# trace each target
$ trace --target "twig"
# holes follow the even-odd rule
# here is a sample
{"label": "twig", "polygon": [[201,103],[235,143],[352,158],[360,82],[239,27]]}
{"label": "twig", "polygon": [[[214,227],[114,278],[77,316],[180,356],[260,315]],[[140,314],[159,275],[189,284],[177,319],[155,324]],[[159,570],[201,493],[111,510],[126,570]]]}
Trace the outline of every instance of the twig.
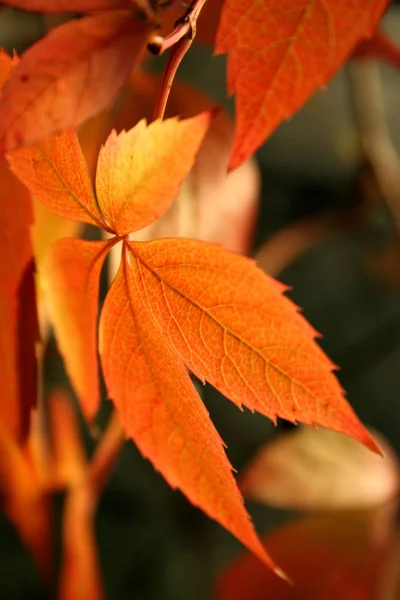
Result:
{"label": "twig", "polygon": [[195,37],[196,33],[197,20],[207,0],[193,0],[183,17],[176,22],[174,30],[169,35],[164,38],[158,35],[154,35],[149,39],[148,48],[153,54],[160,55],[168,49],[171,49],[164,71],[159,93],[153,115],[153,120],[162,119],[164,116],[166,106],[174,79],[179,66],[190,47]]}
{"label": "twig", "polygon": [[172,49],[165,66],[162,80],[153,115],[152,120],[163,119],[166,107],[174,79],[179,66],[190,47],[192,43],[192,39],[182,38]]}
{"label": "twig", "polygon": [[358,132],[362,149],[373,170],[378,185],[392,215],[396,228],[400,233],[400,160],[390,136],[385,116],[381,78],[378,66],[374,61],[351,63],[349,67],[350,82],[356,121],[358,128]]}

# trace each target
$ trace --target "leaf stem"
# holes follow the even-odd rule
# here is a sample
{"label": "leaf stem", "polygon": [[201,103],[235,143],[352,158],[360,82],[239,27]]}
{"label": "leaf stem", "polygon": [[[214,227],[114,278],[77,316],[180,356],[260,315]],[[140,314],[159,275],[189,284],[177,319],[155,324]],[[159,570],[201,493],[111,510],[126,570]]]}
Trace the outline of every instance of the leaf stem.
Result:
{"label": "leaf stem", "polygon": [[162,80],[152,120],[163,119],[171,88],[177,71],[181,62],[188,51],[196,35],[197,20],[207,0],[193,0],[184,15],[176,22],[174,30],[170,34],[164,38],[162,36],[156,35],[149,39],[148,48],[152,53],[159,55],[171,48],[171,51],[165,66]]}

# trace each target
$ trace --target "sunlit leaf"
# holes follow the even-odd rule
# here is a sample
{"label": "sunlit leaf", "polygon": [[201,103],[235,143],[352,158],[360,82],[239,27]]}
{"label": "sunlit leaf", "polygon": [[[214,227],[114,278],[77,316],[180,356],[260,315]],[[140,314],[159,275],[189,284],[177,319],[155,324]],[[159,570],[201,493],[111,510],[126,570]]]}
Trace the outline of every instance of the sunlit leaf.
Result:
{"label": "sunlit leaf", "polygon": [[100,152],[96,177],[96,189],[99,205],[106,221],[112,230],[121,235],[140,229],[154,221],[168,209],[178,194],[180,185],[192,166],[196,154],[209,126],[212,114],[207,112],[192,119],[157,121],[147,126],[144,119],[128,132],[123,131],[118,135],[113,132]]}
{"label": "sunlit leaf", "polygon": [[229,252],[220,247],[192,240],[167,239],[144,243],[130,243],[132,259],[141,273],[140,293],[146,298],[148,307],[154,319],[187,366],[202,380],[207,380],[239,406],[244,406],[262,413],[275,421],[278,416],[293,422],[300,421],[313,425],[320,424],[349,435],[372,449],[377,450],[376,444],[360,422],[345,399],[339,383],[332,373],[333,365],[315,342],[316,333],[289,300],[283,296],[284,286],[266,275],[256,267],[253,261]]}
{"label": "sunlit leaf", "polygon": [[105,379],[109,394],[115,403],[127,433],[135,442],[140,450],[164,476],[172,487],[181,489],[190,501],[219,522],[235,535],[269,566],[274,565],[261,547],[245,509],[223,449],[223,444],[212,424],[206,410],[193,385],[185,368],[163,334],[153,325],[151,311],[142,294],[139,265],[135,263],[125,247],[124,260],[105,302],[100,323],[100,351]]}

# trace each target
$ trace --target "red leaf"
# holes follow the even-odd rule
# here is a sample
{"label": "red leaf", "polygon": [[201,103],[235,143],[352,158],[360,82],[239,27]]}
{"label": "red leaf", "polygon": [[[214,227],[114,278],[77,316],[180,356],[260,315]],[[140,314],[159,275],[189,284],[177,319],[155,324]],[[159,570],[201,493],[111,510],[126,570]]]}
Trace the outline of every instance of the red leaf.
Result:
{"label": "red leaf", "polygon": [[147,306],[153,318],[188,367],[202,380],[206,379],[239,406],[244,405],[267,416],[275,421],[278,416],[294,422],[299,420],[311,425],[320,424],[347,434],[376,451],[377,446],[347,403],[337,380],[331,372],[333,365],[315,342],[315,330],[298,314],[296,306],[282,295],[283,286],[265,274],[248,259],[231,253],[217,246],[192,240],[169,239],[143,243],[130,243],[131,261],[140,272],[140,292],[147,301]]}
{"label": "red leaf", "polygon": [[353,58],[362,59],[377,59],[385,61],[390,64],[394,65],[395,67],[400,68],[400,48],[386,33],[379,29],[372,38],[361,42],[355,49],[352,55]]}
{"label": "red leaf", "polygon": [[[25,439],[29,429],[30,412],[36,401],[36,358],[35,349],[39,336],[38,332],[34,278],[34,260],[30,232],[33,219],[31,200],[27,191],[11,172],[4,158],[0,162],[1,201],[0,206],[0,225],[3,237],[0,254],[0,286],[1,290],[0,305],[1,330],[0,341],[1,367],[0,418],[11,435],[20,440]],[[5,53],[0,52],[0,86],[12,70],[13,62]]]}
{"label": "red leaf", "polygon": [[224,572],[219,582],[215,600],[370,600],[374,597],[388,539],[388,520],[382,509],[368,511],[331,513],[327,515],[298,520],[265,537],[264,541],[286,570],[293,580],[293,585],[289,586],[275,577],[250,555],[243,555]]}
{"label": "red leaf", "polygon": [[236,92],[236,134],[230,160],[230,168],[238,166],[256,150],[279,124],[298,110],[317,88],[324,86],[362,38],[371,36],[389,0],[327,0],[323,3],[312,0],[272,0],[265,2],[254,0],[226,0],[223,7],[216,45],[216,53],[229,53],[228,64],[228,86],[231,93]]}
{"label": "red leaf", "polygon": [[21,146],[39,143],[55,132],[71,127],[75,128],[97,112],[106,107],[115,97],[132,68],[133,60],[138,53],[144,39],[145,24],[133,18],[128,11],[116,11],[72,21],[58,27],[25,52],[4,87],[0,102],[0,151],[5,152]]}
{"label": "red leaf", "polygon": [[153,326],[151,309],[143,296],[141,279],[142,275],[140,265],[124,245],[124,260],[105,302],[100,321],[100,351],[105,379],[110,397],[114,400],[127,433],[135,442],[140,450],[164,476],[172,487],[181,489],[192,502],[234,534],[262,560],[272,567],[272,562],[262,549],[244,507],[223,448],[223,444],[212,424],[207,412],[178,356],[168,342],[168,336]]}
{"label": "red leaf", "polygon": [[99,387],[97,353],[97,320],[99,279],[102,266],[112,241],[102,242],[91,242],[80,240],[58,240],[50,249],[43,262],[41,273],[45,296],[51,320],[54,326],[60,350],[64,357],[68,372],[87,418],[91,419],[95,416],[99,403]]}
{"label": "red leaf", "polygon": [[119,235],[124,235],[142,228],[154,221],[168,209],[178,194],[180,185],[192,166],[197,152],[210,124],[212,113],[205,112],[196,117],[179,121],[175,118],[164,121],[156,121],[147,126],[144,119],[128,132],[123,131],[118,135],[113,132],[100,152],[96,176],[96,189],[99,206],[108,226]]}

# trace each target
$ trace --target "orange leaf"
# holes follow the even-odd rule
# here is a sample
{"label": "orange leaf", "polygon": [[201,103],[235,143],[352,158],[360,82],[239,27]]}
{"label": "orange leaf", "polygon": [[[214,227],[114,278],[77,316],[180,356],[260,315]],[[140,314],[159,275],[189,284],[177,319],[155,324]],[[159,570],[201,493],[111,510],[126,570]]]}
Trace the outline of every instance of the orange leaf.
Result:
{"label": "orange leaf", "polygon": [[332,513],[327,515],[298,520],[265,537],[265,542],[292,578],[294,584],[290,586],[275,577],[250,555],[243,555],[224,572],[218,584],[215,600],[368,600],[374,597],[388,539],[388,519],[383,510]]}
{"label": "orange leaf", "polygon": [[70,127],[75,128],[91,116],[107,106],[115,97],[132,68],[133,61],[143,43],[145,26],[141,21],[134,20],[129,11],[114,11],[72,21],[58,27],[25,52],[5,85],[0,100],[0,148],[2,152],[12,150],[23,145],[37,144],[56,132]]}
{"label": "orange leaf", "polygon": [[262,560],[271,567],[272,562],[262,549],[244,507],[223,448],[223,444],[212,424],[207,412],[177,354],[167,342],[167,336],[152,325],[151,310],[143,297],[140,266],[124,245],[124,260],[106,299],[100,321],[100,352],[105,379],[109,394],[115,403],[127,433],[135,442],[140,450],[164,476],[172,487],[181,489],[192,502],[234,534]]}
{"label": "orange leaf", "polygon": [[275,128],[304,104],[311,94],[326,83],[352,51],[357,42],[372,35],[383,12],[388,4],[388,0],[330,0],[322,2],[314,0],[270,0],[266,3],[255,0],[226,0],[223,7],[216,45],[216,53],[229,53],[228,64],[228,86],[231,93],[236,92],[236,134],[229,165],[233,169],[255,152]]}
{"label": "orange leaf", "polygon": [[12,170],[31,192],[36,197],[46,204],[49,208],[64,218],[94,224],[104,228],[102,217],[98,209],[88,172],[87,166],[75,131],[69,130],[54,136],[37,147],[25,148],[9,153],[7,157]]}
{"label": "orange leaf", "polygon": [[16,58],[17,57],[11,58],[4,50],[0,49],[0,89],[2,89],[6,81],[9,77],[14,67],[18,62]]}
{"label": "orange leaf", "polygon": [[400,47],[386,34],[382,30],[378,30],[371,39],[365,40],[358,45],[352,55],[353,58],[362,59],[379,59],[393,65],[398,68],[400,68]]}
{"label": "orange leaf", "polygon": [[105,220],[111,229],[120,235],[135,231],[153,222],[168,209],[178,194],[180,185],[192,166],[197,152],[210,124],[212,113],[205,112],[194,118],[179,121],[175,118],[164,121],[157,121],[147,126],[144,119],[128,132],[123,131],[118,135],[113,131],[100,152],[96,177],[96,188],[99,205]]}
{"label": "orange leaf", "polygon": [[239,406],[244,405],[275,420],[279,416],[293,422],[299,420],[311,425],[320,424],[350,435],[375,451],[378,447],[345,400],[341,387],[332,372],[333,365],[314,341],[315,331],[298,313],[295,305],[282,295],[284,287],[257,268],[253,261],[229,252],[220,247],[193,240],[166,239],[145,243],[130,243],[131,261],[140,272],[140,293],[146,298],[147,306],[153,318],[188,367],[202,380],[206,379]]}
{"label": "orange leaf", "polygon": [[97,352],[97,320],[99,279],[102,266],[109,248],[115,242],[90,242],[81,240],[65,239],[57,242],[51,247],[43,262],[41,274],[45,296],[51,320],[54,326],[60,350],[64,357],[69,375],[81,402],[83,411],[90,420],[94,417],[99,405],[99,390]]}
{"label": "orange leaf", "polygon": [[[260,182],[257,166],[254,160],[249,161],[236,170],[226,175],[233,130],[230,120],[224,111],[220,111],[212,121],[198,153],[192,170],[184,182],[177,198],[165,215],[146,228],[135,234],[132,239],[143,241],[156,238],[178,236],[195,238],[220,243],[229,249],[237,252],[246,253],[249,249],[256,216]],[[151,118],[152,107],[154,107],[162,78],[159,74],[138,71],[134,73],[114,122],[115,128],[119,131],[124,128],[128,129],[143,117]],[[175,114],[185,119],[213,106],[212,100],[197,89],[179,81],[175,81],[168,101],[166,114],[171,116]],[[206,3],[206,7],[214,5]]]}

